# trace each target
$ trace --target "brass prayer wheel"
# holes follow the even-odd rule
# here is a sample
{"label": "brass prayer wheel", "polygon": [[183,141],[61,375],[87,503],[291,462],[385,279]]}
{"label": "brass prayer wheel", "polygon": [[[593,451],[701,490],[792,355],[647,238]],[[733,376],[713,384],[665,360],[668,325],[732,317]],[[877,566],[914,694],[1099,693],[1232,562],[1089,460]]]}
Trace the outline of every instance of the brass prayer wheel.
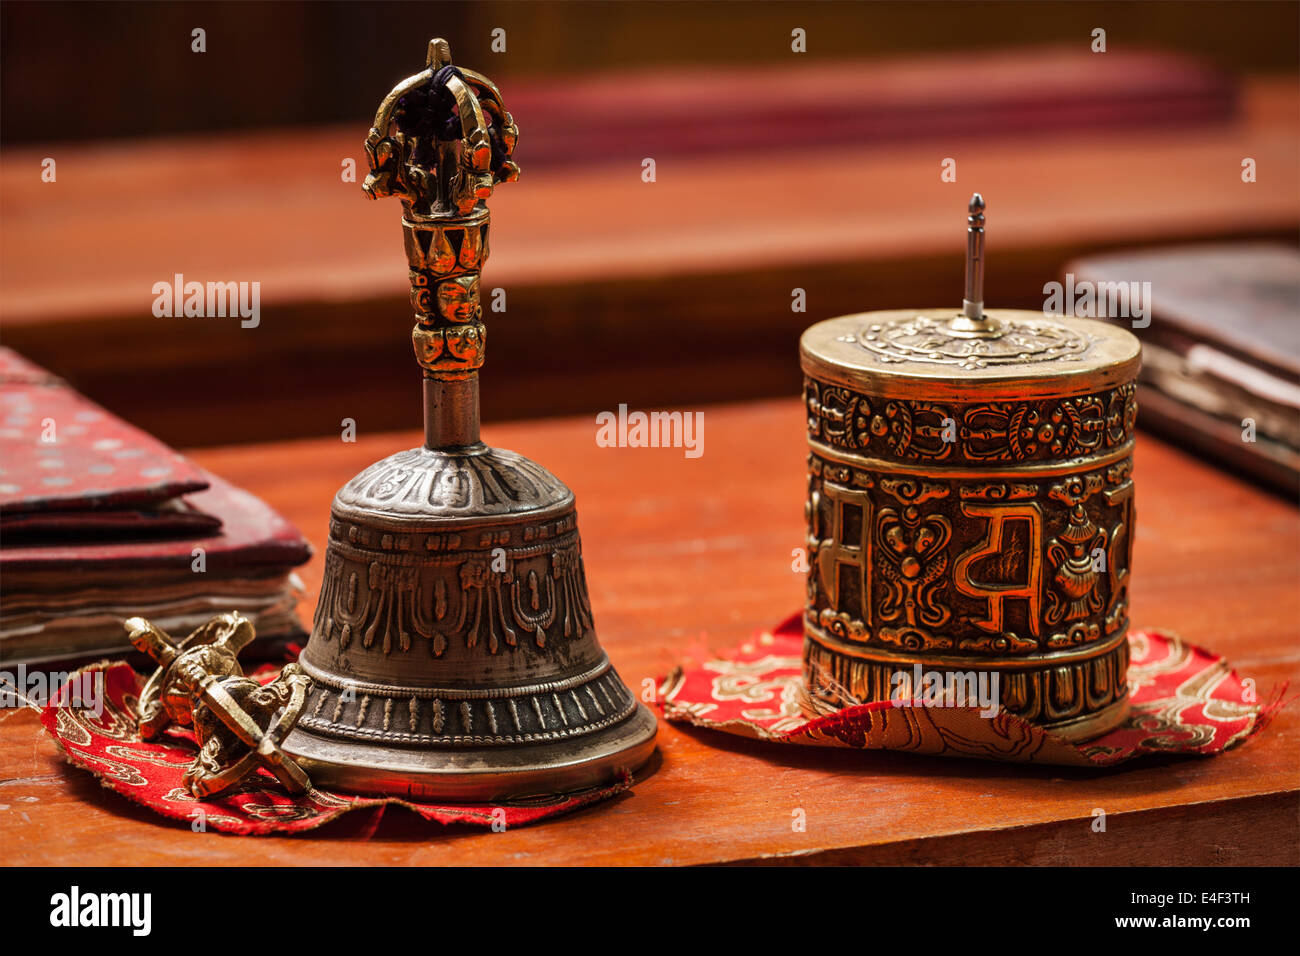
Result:
{"label": "brass prayer wheel", "polygon": [[424,381],[425,444],[373,464],[342,487],[332,505],[324,578],[311,636],[299,662],[312,683],[301,718],[284,745],[319,785],[342,790],[464,802],[510,800],[567,792],[604,784],[641,766],[653,751],[657,722],[622,682],[597,640],[587,589],[573,493],[545,468],[513,452],[489,447],[480,440],[478,374],[487,340],[479,298],[479,273],[488,255],[489,212],[485,203],[495,184],[518,178],[512,155],[518,132],[495,86],[479,73],[454,67],[445,40],[430,43],[426,70],[402,82],[382,102],[366,144],[371,171],[363,187],[368,197],[399,196],[415,319],[412,338]]}
{"label": "brass prayer wheel", "polygon": [[876,312],[834,318],[808,327],[801,340],[809,441],[808,545],[810,566],[805,614],[804,676],[811,708],[819,713],[869,701],[897,700],[900,686],[918,690],[902,673],[986,673],[998,689],[998,707],[1074,740],[1096,736],[1122,722],[1128,711],[1128,591],[1134,523],[1133,451],[1140,344],[1129,331],[1104,322],[982,307],[984,201],[977,194],[970,204],[966,296],[962,307]]}

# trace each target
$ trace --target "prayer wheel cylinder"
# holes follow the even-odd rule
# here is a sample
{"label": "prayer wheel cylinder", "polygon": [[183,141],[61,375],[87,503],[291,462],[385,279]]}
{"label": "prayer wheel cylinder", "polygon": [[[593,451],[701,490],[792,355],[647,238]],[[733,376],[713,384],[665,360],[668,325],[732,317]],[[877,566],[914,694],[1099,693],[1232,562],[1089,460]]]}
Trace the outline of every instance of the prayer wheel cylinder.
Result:
{"label": "prayer wheel cylinder", "polygon": [[805,615],[804,673],[811,709],[821,713],[859,703],[897,699],[901,688],[920,691],[900,673],[985,674],[998,690],[998,707],[1074,741],[1100,735],[1127,717],[1128,597],[1134,522],[1133,448],[1140,346],[1131,332],[1108,323],[1013,310],[981,310],[974,320],[954,308],[873,312],[830,319],[808,328],[800,340],[808,425],[808,588]]}

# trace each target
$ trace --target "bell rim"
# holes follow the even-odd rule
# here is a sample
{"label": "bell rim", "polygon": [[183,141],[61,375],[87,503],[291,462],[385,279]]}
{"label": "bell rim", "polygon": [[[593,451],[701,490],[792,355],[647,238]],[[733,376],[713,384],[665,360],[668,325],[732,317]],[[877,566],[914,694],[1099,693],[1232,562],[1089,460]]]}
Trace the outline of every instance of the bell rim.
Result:
{"label": "bell rim", "polygon": [[329,739],[296,727],[285,740],[282,748],[308,772],[314,786],[358,795],[399,797],[422,801],[444,801],[457,804],[525,801],[564,796],[607,785],[642,768],[654,753],[659,722],[645,704],[638,703],[626,720],[579,738],[545,743],[475,748],[416,749]]}

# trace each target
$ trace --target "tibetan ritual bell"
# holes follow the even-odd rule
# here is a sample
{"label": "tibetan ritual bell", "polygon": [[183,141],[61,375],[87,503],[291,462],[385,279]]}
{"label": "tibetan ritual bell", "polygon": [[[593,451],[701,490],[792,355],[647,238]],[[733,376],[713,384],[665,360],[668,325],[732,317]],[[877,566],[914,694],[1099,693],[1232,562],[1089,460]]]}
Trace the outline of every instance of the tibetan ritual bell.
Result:
{"label": "tibetan ritual bell", "polygon": [[1127,604],[1134,522],[1132,466],[1140,345],[1131,332],[1102,322],[983,307],[984,203],[977,193],[969,209],[966,290],[962,307],[865,313],[826,320],[807,329],[801,339],[810,450],[807,511],[810,572],[805,616],[804,676],[811,708],[820,714],[856,703],[921,697],[915,675],[973,676],[996,688],[1000,708],[1074,740],[1096,736],[1120,724],[1127,714]]}
{"label": "tibetan ritual bell", "polygon": [[439,38],[430,43],[426,70],[403,81],[383,100],[365,145],[371,170],[363,187],[369,198],[399,197],[415,320],[413,346],[423,372],[425,444],[379,461],[348,482],[333,500],[322,590],[301,667],[313,682],[301,719],[284,746],[322,787],[462,802],[519,799],[598,786],[637,768],[652,754],[657,724],[613,669],[594,632],[572,491],[539,464],[479,441],[479,374],[486,340],[479,298],[479,273],[488,254],[488,199],[495,184],[515,180],[519,169],[510,159],[518,133],[494,83],[476,72],[451,66],[449,44]]}

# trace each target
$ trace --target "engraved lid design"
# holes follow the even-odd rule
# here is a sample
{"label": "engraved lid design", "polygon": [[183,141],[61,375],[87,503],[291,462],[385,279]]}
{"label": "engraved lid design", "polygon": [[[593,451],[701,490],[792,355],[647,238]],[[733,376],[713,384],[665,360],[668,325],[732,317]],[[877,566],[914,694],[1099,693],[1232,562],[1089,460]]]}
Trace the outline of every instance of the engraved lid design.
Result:
{"label": "engraved lid design", "polygon": [[826,320],[809,327],[800,339],[801,365],[807,375],[820,382],[843,386],[864,394],[913,400],[974,402],[1072,396],[1097,392],[1133,380],[1140,363],[1140,344],[1129,331],[1101,321],[1052,317],[1026,310],[990,310],[984,314],[989,332],[975,335],[954,327],[962,318],[954,309],[936,308],[863,313]]}
{"label": "engraved lid design", "polygon": [[858,344],[885,363],[909,361],[956,365],[964,369],[979,369],[991,366],[1077,359],[1087,352],[1094,339],[1091,335],[1050,321],[1015,318],[995,322],[996,335],[974,336],[955,334],[947,321],[924,315],[894,321],[866,323],[857,333],[845,333],[838,341]]}

